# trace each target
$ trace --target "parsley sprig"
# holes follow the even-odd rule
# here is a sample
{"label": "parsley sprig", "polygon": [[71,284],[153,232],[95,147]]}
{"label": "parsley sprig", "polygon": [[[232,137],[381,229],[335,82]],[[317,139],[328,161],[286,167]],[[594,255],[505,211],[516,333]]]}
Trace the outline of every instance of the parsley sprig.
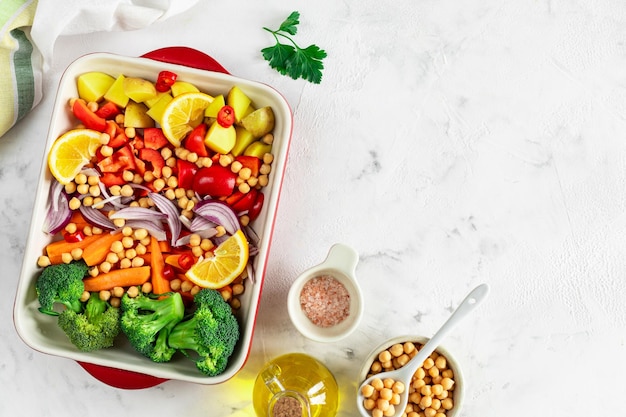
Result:
{"label": "parsley sprig", "polygon": [[[263,26],[263,29],[271,33],[274,37],[276,41],[275,45],[261,50],[264,59],[268,61],[270,66],[283,75],[287,75],[294,79],[301,78],[313,83],[319,84],[322,78],[323,60],[327,55],[325,51],[313,44],[305,48],[300,48],[292,38],[296,34],[300,16],[299,12],[294,11],[281,24],[278,30],[273,30]],[[280,42],[280,38],[286,39],[292,44],[285,44]]]}

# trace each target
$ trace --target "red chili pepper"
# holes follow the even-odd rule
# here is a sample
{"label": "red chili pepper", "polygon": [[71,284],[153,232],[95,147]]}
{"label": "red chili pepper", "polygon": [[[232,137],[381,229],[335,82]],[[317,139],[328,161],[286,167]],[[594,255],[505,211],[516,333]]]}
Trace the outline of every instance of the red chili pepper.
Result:
{"label": "red chili pepper", "polygon": [[163,276],[166,280],[170,281],[175,278],[176,278],[176,274],[174,269],[171,265],[167,264],[166,263],[163,267],[163,271],[162,272]]}
{"label": "red chili pepper", "polygon": [[84,241],[82,240],[86,237],[82,230],[79,230],[73,233],[65,233],[63,236],[65,241],[69,243],[74,243]]}
{"label": "red chili pepper", "polygon": [[191,152],[195,152],[199,157],[208,157],[208,151],[204,141],[206,135],[207,129],[207,124],[201,123],[190,132],[186,138],[183,143],[183,147]]}
{"label": "red chili pepper", "polygon": [[227,128],[233,125],[235,121],[235,113],[233,107],[227,105],[222,106],[217,115],[217,122],[223,127]]}
{"label": "red chili pepper", "polygon": [[187,253],[182,253],[178,260],[178,263],[181,268],[186,271],[188,270],[194,265],[195,261],[194,257],[191,254]]}
{"label": "red chili pepper", "polygon": [[166,92],[170,90],[171,86],[175,83],[177,78],[177,74],[169,71],[164,70],[159,73],[155,86],[156,90],[160,92]]}

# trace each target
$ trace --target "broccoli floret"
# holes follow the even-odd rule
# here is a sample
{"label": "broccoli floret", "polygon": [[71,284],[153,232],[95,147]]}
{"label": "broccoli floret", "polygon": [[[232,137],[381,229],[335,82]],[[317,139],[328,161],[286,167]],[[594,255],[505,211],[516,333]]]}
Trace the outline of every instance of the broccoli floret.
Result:
{"label": "broccoli floret", "polygon": [[64,304],[67,308],[81,314],[83,308],[83,304],[80,299],[84,291],[84,285],[82,280],[86,275],[89,268],[84,261],[80,260],[65,264],[56,264],[45,267],[36,282],[36,290],[40,304],[39,311],[49,315],[58,316],[59,312],[55,311],[53,308],[56,303]]}
{"label": "broccoli floret", "polygon": [[171,329],[183,319],[185,311],[183,300],[179,293],[174,292],[158,295],[141,293],[132,299],[127,293],[122,297],[120,323],[121,329],[128,338],[131,345],[139,352],[155,362],[166,362],[170,360],[176,350],[167,345],[167,338]]}
{"label": "broccoli floret", "polygon": [[92,293],[89,299],[85,304],[84,313],[77,313],[71,309],[66,309],[59,315],[58,322],[59,327],[64,331],[74,345],[81,351],[92,351],[113,346],[114,340],[120,331],[119,319],[120,317],[120,312],[119,308],[112,307],[109,303],[99,298],[98,293]]}
{"label": "broccoli floret", "polygon": [[210,289],[202,289],[194,298],[196,309],[191,317],[177,324],[171,331],[168,338],[169,346],[178,350],[191,358],[190,351],[196,352],[197,357],[192,358],[195,362],[198,369],[205,375],[214,376],[221,374],[225,369],[240,335],[239,325],[230,306],[223,298],[218,291]]}

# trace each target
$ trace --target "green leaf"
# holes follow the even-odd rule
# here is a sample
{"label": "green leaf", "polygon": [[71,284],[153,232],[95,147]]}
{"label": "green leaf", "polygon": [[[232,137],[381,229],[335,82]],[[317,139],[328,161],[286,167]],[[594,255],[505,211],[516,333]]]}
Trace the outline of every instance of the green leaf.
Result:
{"label": "green leaf", "polygon": [[300,14],[296,11],[293,11],[286,20],[282,22],[278,31],[282,31],[287,33],[294,36],[297,32],[297,26],[300,22],[299,21]]}
{"label": "green leaf", "polygon": [[261,51],[263,55],[264,59],[268,61],[270,66],[280,72],[281,74],[286,75],[286,71],[287,71],[285,63],[293,59],[296,53],[296,49],[292,46],[278,43],[274,46],[265,48]]}
{"label": "green leaf", "polygon": [[[296,35],[300,16],[299,12],[293,11],[289,16],[281,25],[278,30],[272,30],[264,27],[263,29],[273,34],[277,43],[274,46],[265,48],[261,50],[264,59],[269,62],[270,67],[276,70],[283,75],[287,75],[294,79],[302,78],[310,82],[317,84],[321,82],[322,76],[323,64],[322,60],[327,56],[326,52],[314,44],[302,49],[296,43],[289,35]],[[292,45],[280,44],[279,37],[285,38],[290,41]]]}

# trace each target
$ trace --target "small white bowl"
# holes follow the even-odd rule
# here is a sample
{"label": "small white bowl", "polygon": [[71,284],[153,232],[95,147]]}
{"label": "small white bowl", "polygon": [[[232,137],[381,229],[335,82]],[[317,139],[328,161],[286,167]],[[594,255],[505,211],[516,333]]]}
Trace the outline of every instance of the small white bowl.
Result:
{"label": "small white bowl", "polygon": [[[358,255],[355,250],[343,244],[335,244],[330,249],[324,262],[305,271],[293,282],[288,295],[288,310],[292,323],[305,337],[318,342],[333,342],[341,339],[353,332],[360,323],[363,313],[363,300],[361,291],[355,277],[355,271],[358,260]],[[350,299],[350,304],[348,317],[340,323],[330,327],[323,327],[316,325],[307,317],[300,304],[300,295],[306,283],[313,278],[326,275],[331,276],[341,283],[349,293]]]}
{"label": "small white bowl", "polygon": [[[453,372],[454,387],[452,399],[454,404],[452,409],[446,411],[446,417],[454,417],[459,416],[464,400],[464,389],[465,381],[459,364],[452,354],[441,345],[434,351],[446,358],[447,365]],[[358,388],[367,377],[371,366],[381,352],[388,349],[395,344],[399,343],[412,342],[423,346],[430,339],[426,337],[417,335],[404,335],[392,338],[382,343],[377,347],[371,351],[369,355],[367,356],[359,373],[359,377],[356,385]]]}

